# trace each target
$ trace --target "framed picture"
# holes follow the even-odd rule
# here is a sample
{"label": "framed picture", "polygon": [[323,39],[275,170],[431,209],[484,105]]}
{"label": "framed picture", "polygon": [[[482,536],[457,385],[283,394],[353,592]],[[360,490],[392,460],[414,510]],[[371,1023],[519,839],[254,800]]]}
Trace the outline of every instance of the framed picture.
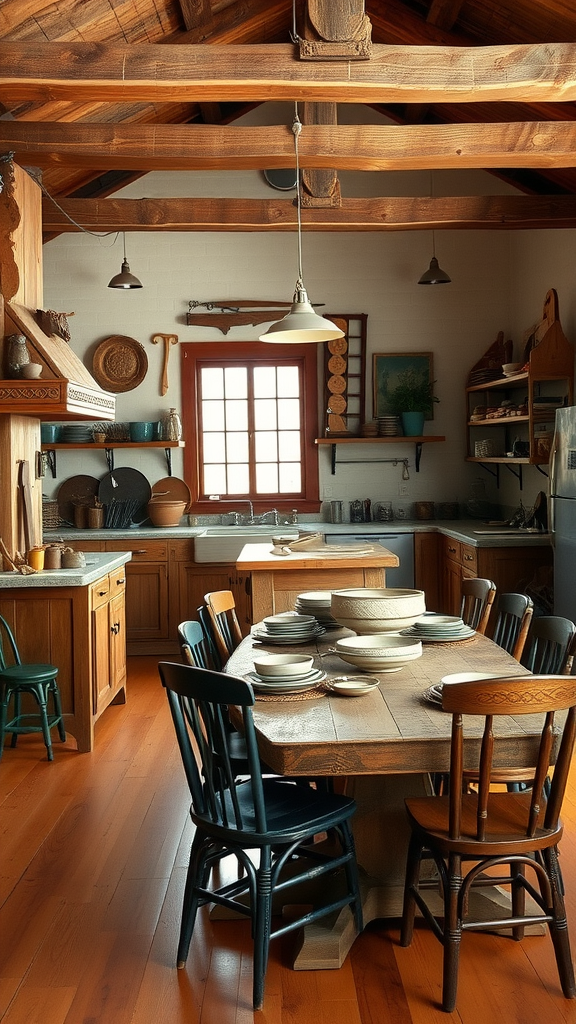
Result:
{"label": "framed picture", "polygon": [[432,396],[433,373],[433,355],[430,351],[422,353],[374,353],[373,358],[373,417],[398,414],[407,411],[424,411],[426,420],[433,419],[434,400]]}

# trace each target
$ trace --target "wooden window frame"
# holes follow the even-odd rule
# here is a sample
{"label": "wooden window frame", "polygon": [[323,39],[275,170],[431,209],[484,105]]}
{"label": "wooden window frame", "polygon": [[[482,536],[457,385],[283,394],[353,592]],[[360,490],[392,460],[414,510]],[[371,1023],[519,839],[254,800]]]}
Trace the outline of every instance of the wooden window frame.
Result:
{"label": "wooden window frame", "polygon": [[[302,465],[303,497],[294,498],[275,495],[273,501],[282,513],[296,509],[300,512],[318,512],[320,508],[317,447],[315,443],[318,427],[318,346],[314,344],[306,345],[275,345],[259,342],[208,343],[184,342],[179,346],[181,361],[183,437],[185,441],[184,458],[184,475],[192,495],[190,513],[203,515],[238,511],[238,499],[227,500],[225,495],[219,502],[199,499],[198,488],[201,468],[200,464],[199,425],[197,385],[197,364],[206,361],[237,363],[258,360],[270,362],[287,360],[301,366],[303,386],[301,406],[302,411],[303,459]],[[250,497],[256,514],[270,509],[270,497]]]}

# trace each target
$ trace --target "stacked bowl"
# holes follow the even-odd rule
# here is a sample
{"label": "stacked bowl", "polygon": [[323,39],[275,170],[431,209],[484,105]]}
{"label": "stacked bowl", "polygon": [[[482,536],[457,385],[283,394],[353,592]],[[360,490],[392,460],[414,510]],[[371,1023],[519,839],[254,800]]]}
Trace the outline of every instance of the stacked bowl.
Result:
{"label": "stacked bowl", "polygon": [[420,590],[389,588],[375,589],[364,588],[336,591],[332,592],[331,613],[336,621],[361,635],[390,632],[397,632],[410,626],[425,613],[425,593]]}
{"label": "stacked bowl", "polygon": [[304,691],[314,688],[325,677],[325,673],[320,669],[314,669],[313,657],[301,654],[266,654],[262,653],[254,657],[254,672],[248,673],[247,677],[256,691],[279,695]]}
{"label": "stacked bowl", "polygon": [[378,672],[393,672],[398,671],[408,663],[422,656],[422,643],[418,640],[399,636],[382,634],[349,637],[336,641],[335,648],[339,657],[359,670],[371,673]]}

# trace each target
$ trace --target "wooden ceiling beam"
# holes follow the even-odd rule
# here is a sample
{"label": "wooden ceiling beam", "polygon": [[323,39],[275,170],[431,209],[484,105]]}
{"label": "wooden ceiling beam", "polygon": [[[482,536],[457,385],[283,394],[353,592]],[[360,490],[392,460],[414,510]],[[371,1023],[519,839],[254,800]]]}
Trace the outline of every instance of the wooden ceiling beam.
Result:
{"label": "wooden ceiling beam", "polygon": [[26,99],[44,102],[54,99],[81,101],[120,102],[131,100],[158,102],[288,101],[394,103],[426,103],[490,101],[544,101],[563,102],[576,100],[576,43],[490,46],[486,47],[458,47],[375,45],[370,61],[299,62],[293,44],[184,46],[158,46],[153,44],[113,45],[94,43],[38,43],[0,42],[0,93],[5,103]]}
{"label": "wooden ceiling beam", "polygon": [[[403,230],[576,228],[576,196],[473,196],[469,197],[394,197],[343,199],[340,207],[306,209],[302,211],[303,231],[394,231]],[[43,226],[45,233],[79,231],[65,214],[87,229],[98,231],[158,231],[289,232],[297,230],[297,214],[293,202],[286,199],[257,200],[210,198],[186,199],[64,199],[59,202],[60,210],[47,200],[43,200]]]}
{"label": "wooden ceiling beam", "polygon": [[[75,166],[109,170],[233,170],[282,168],[294,164],[294,138],[290,126],[241,127],[208,125],[173,125],[44,123],[0,122],[0,152],[15,152],[17,163],[45,167]],[[362,125],[304,124],[299,139],[300,164],[303,169],[334,168],[340,170],[370,171],[489,168],[552,168],[576,166],[576,121],[553,122],[411,125]]]}
{"label": "wooden ceiling beam", "polygon": [[450,31],[456,22],[463,4],[463,0],[432,0],[426,19],[429,23],[445,30]]}

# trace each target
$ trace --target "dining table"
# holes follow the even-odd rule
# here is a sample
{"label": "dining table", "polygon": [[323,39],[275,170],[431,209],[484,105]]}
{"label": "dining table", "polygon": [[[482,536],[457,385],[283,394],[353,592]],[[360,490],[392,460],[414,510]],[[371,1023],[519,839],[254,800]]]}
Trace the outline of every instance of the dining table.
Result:
{"label": "dining table", "polygon": [[[380,681],[376,687],[358,697],[344,696],[329,689],[328,683],[336,677],[362,675],[335,652],[335,641],[353,632],[341,626],[296,646],[271,644],[252,635],[263,631],[258,623],[232,654],[224,671],[253,681],[255,653],[302,653],[314,656],[314,666],[326,674],[311,690],[289,694],[255,693],[253,716],[261,759],[275,772],[289,777],[330,778],[335,789],[353,797],[358,805],[352,822],[363,897],[364,924],[379,918],[400,918],[402,911],[405,863],[409,834],[404,798],[432,794],[432,775],[449,771],[452,716],[429,697],[430,689],[449,674],[470,672],[496,676],[525,675],[528,671],[490,639],[477,633],[466,640],[423,642],[422,656],[394,671],[369,673]],[[304,941],[294,960],[295,969],[339,968],[356,936],[351,912],[346,906],[335,921],[317,922],[305,930]],[[540,716],[499,716],[493,727],[497,738],[494,767],[530,767],[536,763],[541,723]],[[474,890],[475,910],[491,919],[501,915],[504,899],[499,889]],[[484,722],[482,716],[467,722],[464,765],[474,768]],[[240,717],[231,709],[232,722],[241,725]]]}

